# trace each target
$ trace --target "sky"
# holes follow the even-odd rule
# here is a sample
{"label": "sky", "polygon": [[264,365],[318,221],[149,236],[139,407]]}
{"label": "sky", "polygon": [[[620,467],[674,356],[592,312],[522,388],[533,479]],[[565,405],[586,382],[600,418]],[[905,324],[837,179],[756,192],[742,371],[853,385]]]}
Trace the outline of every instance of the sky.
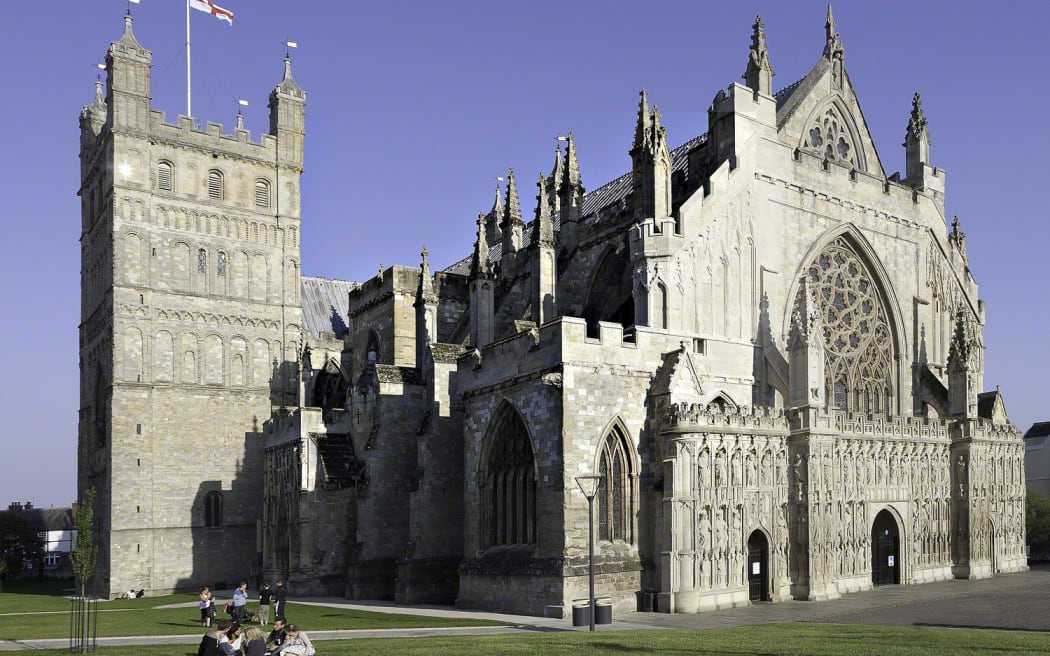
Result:
{"label": "sky", "polygon": [[[515,168],[527,216],[533,208],[531,180],[552,167],[557,136],[574,130],[584,186],[591,190],[627,171],[640,88],[660,107],[672,148],[707,130],[707,107],[718,90],[741,80],[756,12],[765,22],[776,90],[807,74],[823,50],[826,4],[807,1],[549,1],[465,2],[217,0],[235,14],[232,27],[198,11],[192,14],[193,116],[233,128],[240,98],[252,139],[268,128],[267,95],[281,77],[286,39],[300,44],[291,53],[295,80],[307,93],[306,171],[302,179],[302,273],[361,281],[373,276],[381,264],[417,266],[425,244],[433,268],[443,268],[471,253],[476,215],[490,208],[497,177]],[[1050,289],[1045,252],[1050,241],[1047,190],[1050,2],[870,2],[835,2],[834,15],[845,50],[845,62],[887,174],[904,168],[903,140],[913,93],[920,90],[932,140],[931,161],[947,171],[947,216],[958,215],[987,311],[985,389],[1001,386],[1010,418],[1023,432],[1036,420],[1050,420],[1046,379],[1049,368]],[[39,506],[68,505],[75,498],[78,391],[79,250],[78,111],[93,99],[97,67],[111,42],[120,37],[128,4],[122,0],[2,1],[0,19],[7,61],[0,113],[5,154],[0,177],[7,255],[0,259],[3,298],[0,396],[4,429],[0,503],[32,501]],[[131,6],[135,36],[153,54],[152,107],[165,110],[169,121],[186,112],[185,7],[183,0],[143,0]]]}

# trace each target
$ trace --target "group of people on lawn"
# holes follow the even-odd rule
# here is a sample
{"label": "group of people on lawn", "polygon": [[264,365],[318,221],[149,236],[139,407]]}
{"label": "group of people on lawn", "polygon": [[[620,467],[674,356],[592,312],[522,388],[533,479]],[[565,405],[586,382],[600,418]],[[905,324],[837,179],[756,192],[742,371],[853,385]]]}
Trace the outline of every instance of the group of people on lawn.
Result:
{"label": "group of people on lawn", "polygon": [[[258,615],[247,615],[247,583],[243,582],[235,589],[232,600],[226,603],[225,610],[232,619],[219,621],[214,630],[204,634],[198,650],[198,656],[275,656],[279,654],[289,656],[314,656],[315,650],[306,633],[294,624],[287,624],[284,616],[287,591],[282,582],[278,581],[274,590],[267,582],[260,591]],[[205,586],[200,589],[199,600],[202,626],[211,627],[216,615],[213,593]],[[241,627],[245,621],[268,625],[271,600],[275,605],[275,617],[272,630],[267,634],[257,626]]]}

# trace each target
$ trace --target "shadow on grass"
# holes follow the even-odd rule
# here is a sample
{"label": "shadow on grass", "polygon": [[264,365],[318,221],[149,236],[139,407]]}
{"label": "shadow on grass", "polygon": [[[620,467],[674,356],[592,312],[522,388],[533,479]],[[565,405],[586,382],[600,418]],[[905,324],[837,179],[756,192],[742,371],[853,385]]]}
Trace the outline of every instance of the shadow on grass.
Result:
{"label": "shadow on grass", "polygon": [[915,623],[911,626],[922,627],[932,627],[943,628],[964,629],[993,630],[1019,632],[1026,632],[1045,633],[1047,629],[1019,627],[969,624],[930,623]]}

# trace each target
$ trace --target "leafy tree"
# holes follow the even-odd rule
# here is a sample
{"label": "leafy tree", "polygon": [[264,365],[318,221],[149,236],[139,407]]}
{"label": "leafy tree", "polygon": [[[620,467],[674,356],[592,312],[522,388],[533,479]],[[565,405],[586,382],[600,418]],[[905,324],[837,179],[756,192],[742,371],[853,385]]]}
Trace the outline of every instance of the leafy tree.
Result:
{"label": "leafy tree", "polygon": [[1028,543],[1034,545],[1050,545],[1050,495],[1034,490],[1028,489],[1026,497],[1026,530]]}
{"label": "leafy tree", "polygon": [[44,550],[44,541],[40,534],[44,529],[42,520],[38,514],[18,509],[0,512],[0,557],[4,562],[3,575],[17,575],[29,568],[35,563],[42,565]]}
{"label": "leafy tree", "polygon": [[87,583],[94,574],[97,555],[97,549],[94,538],[94,515],[95,489],[92,487],[87,490],[85,497],[77,505],[77,546],[71,551],[70,556],[73,570],[79,585],[81,598],[86,596]]}

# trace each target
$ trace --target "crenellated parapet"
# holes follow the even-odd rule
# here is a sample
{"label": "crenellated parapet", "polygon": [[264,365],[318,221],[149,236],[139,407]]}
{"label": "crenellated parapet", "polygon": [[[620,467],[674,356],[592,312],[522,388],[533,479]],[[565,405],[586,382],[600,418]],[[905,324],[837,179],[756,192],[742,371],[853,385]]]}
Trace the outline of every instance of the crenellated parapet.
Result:
{"label": "crenellated parapet", "polygon": [[680,432],[743,432],[786,433],[790,427],[783,408],[760,406],[751,407],[745,406],[733,407],[718,402],[706,403],[674,403],[669,406],[663,418],[665,430]]}

